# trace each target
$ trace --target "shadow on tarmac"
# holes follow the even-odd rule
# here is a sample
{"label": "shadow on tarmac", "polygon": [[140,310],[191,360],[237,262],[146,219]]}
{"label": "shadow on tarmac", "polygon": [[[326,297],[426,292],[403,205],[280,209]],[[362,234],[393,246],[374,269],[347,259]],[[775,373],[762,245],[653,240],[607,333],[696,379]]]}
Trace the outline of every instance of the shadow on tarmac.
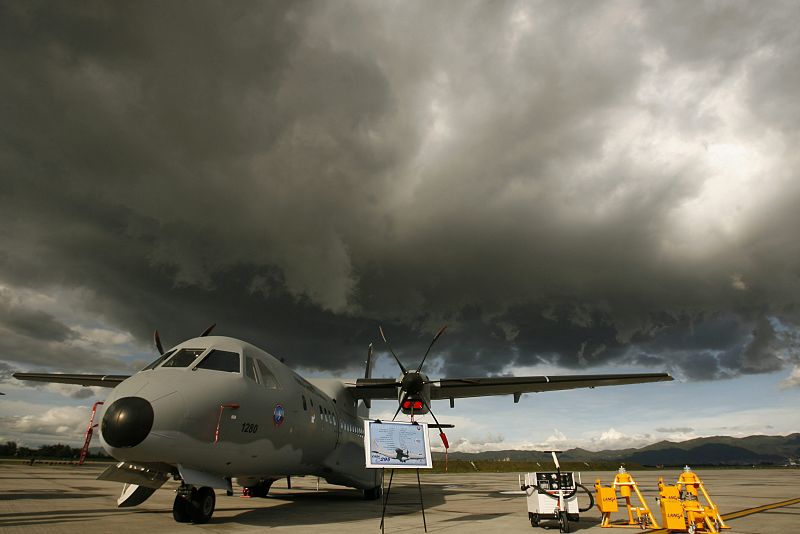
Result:
{"label": "shadow on tarmac", "polygon": [[[211,523],[216,524],[233,523],[254,526],[305,526],[326,523],[342,523],[372,519],[379,520],[381,515],[383,500],[364,501],[360,492],[345,489],[341,490],[309,491],[295,493],[285,492],[272,494],[264,500],[271,502],[269,506],[259,507],[258,502],[262,499],[251,499],[253,507],[233,516],[212,517]],[[419,491],[416,485],[393,485],[386,510],[387,522],[394,516],[421,513]],[[445,495],[439,486],[431,485],[423,485],[423,502],[426,509],[442,505],[445,501]],[[219,496],[217,502],[219,511],[236,511],[240,508],[225,508],[225,501],[234,497]]]}

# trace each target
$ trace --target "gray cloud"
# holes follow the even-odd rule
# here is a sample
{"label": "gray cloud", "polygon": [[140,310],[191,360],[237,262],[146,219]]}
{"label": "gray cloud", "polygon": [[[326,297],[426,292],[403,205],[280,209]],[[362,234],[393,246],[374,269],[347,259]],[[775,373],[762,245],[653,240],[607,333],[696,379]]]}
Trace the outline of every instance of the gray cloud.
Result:
{"label": "gray cloud", "polygon": [[[537,3],[449,4],[291,3],[189,4],[120,6],[91,2],[65,9],[48,4],[5,2],[0,9],[0,63],[8,81],[0,89],[0,120],[9,127],[0,132],[0,282],[11,288],[80,288],[82,310],[145,341],[156,326],[169,344],[219,322],[219,332],[248,339],[296,365],[336,370],[358,363],[382,322],[405,359],[416,362],[439,323],[453,325],[440,344],[443,373],[500,373],[510,365],[550,364],[573,370],[608,364],[637,364],[699,380],[773,371],[799,362],[794,333],[800,324],[796,295],[800,282],[797,158],[774,147],[795,146],[800,118],[793,113],[800,58],[791,3],[594,4]],[[0,342],[0,358],[34,365],[111,366],[107,357],[69,349],[70,321],[35,309],[6,309],[0,323],[15,334]]]}
{"label": "gray cloud", "polygon": [[686,433],[693,432],[695,428],[687,427],[662,427],[656,428],[656,432],[665,433]]}
{"label": "gray cloud", "polygon": [[13,374],[13,370],[10,366],[3,362],[0,362],[0,383],[4,383],[11,379],[11,375]]}

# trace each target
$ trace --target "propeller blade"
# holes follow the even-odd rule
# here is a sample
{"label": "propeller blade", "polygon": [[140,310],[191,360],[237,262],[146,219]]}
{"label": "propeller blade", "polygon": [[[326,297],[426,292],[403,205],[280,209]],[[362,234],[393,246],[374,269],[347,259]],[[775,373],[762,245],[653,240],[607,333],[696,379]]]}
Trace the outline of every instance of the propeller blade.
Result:
{"label": "propeller blade", "polygon": [[383,340],[387,345],[391,353],[395,359],[399,366],[403,374],[407,374],[407,369],[403,365],[393,350],[385,335],[383,330],[381,326],[379,326],[379,331]]}
{"label": "propeller blade", "polygon": [[404,402],[406,401],[408,397],[408,393],[405,393],[399,404],[398,408],[394,415],[392,419],[392,421],[394,421],[401,410]]}
{"label": "propeller blade", "polygon": [[163,347],[160,338],[158,330],[154,330],[154,342],[158,351],[160,355],[163,355],[164,353]]}
{"label": "propeller blade", "polygon": [[426,408],[433,418],[436,424],[440,429],[441,431],[441,426],[438,421],[438,420],[432,410],[428,403],[423,396],[420,396],[420,399]]}
{"label": "propeller blade", "polygon": [[427,402],[424,397],[420,397],[423,403],[433,418],[436,424],[439,429],[439,435],[446,450],[449,449],[449,443],[447,438],[444,432],[443,427],[439,422],[431,408]]}
{"label": "propeller blade", "polygon": [[215,328],[216,324],[217,323],[215,323],[206,328],[206,330],[198,337],[205,337],[209,335],[211,331]]}
{"label": "propeller blade", "polygon": [[432,340],[424,356],[417,369],[417,372],[420,372],[424,363],[424,362],[431,350],[431,349],[440,336],[443,334],[447,327],[447,324],[441,327]]}

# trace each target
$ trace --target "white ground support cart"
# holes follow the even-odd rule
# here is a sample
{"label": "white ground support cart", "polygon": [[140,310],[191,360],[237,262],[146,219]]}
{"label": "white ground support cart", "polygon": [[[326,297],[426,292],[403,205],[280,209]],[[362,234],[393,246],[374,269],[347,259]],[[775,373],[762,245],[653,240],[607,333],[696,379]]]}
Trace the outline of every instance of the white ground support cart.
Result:
{"label": "white ground support cart", "polygon": [[560,532],[570,532],[570,521],[577,522],[579,518],[578,492],[580,487],[591,496],[590,491],[581,485],[580,473],[568,472],[561,472],[556,453],[561,451],[546,451],[551,452],[557,471],[549,472],[542,472],[526,473],[520,488],[526,492],[528,515],[532,527],[538,527],[541,521],[551,520],[558,521]]}

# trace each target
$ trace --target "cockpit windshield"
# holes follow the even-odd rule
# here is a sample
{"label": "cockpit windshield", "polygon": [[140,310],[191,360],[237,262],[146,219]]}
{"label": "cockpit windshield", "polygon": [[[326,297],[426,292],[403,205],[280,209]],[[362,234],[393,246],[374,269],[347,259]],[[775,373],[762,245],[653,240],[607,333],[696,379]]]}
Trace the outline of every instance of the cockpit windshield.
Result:
{"label": "cockpit windshield", "polygon": [[175,350],[172,350],[165,353],[151,363],[149,365],[142,369],[142,371],[154,369],[156,367],[173,354]]}
{"label": "cockpit windshield", "polygon": [[240,356],[238,353],[214,349],[210,351],[195,368],[227,372],[240,373]]}
{"label": "cockpit windshield", "polygon": [[171,358],[162,365],[162,368],[171,367],[188,367],[193,362],[206,350],[204,349],[188,349],[184,348],[177,351],[172,358]]}

